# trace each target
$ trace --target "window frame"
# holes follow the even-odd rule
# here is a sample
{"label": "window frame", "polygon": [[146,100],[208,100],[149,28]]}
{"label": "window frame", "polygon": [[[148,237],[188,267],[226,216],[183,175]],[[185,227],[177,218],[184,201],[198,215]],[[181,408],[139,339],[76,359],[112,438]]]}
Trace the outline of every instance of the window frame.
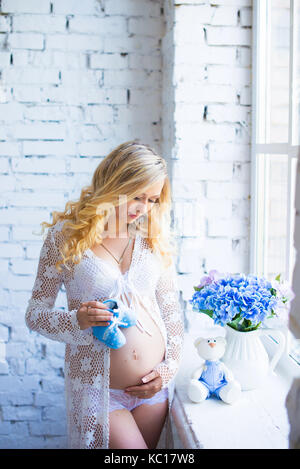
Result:
{"label": "window frame", "polygon": [[[269,98],[268,75],[270,71],[270,49],[271,45],[270,36],[270,10],[272,6],[268,0],[253,0],[253,20],[252,24],[253,36],[252,59],[252,125],[251,148],[251,200],[250,217],[251,221],[250,232],[250,272],[263,277],[266,273],[266,246],[268,230],[266,212],[268,197],[268,188],[265,183],[269,168],[269,155],[287,155],[288,161],[288,186],[287,217],[286,258],[285,278],[291,285],[295,258],[294,245],[295,203],[295,193],[297,162],[300,151],[299,137],[296,133],[299,116],[296,117],[296,68],[295,64],[296,50],[296,36],[298,24],[295,20],[296,14],[296,2],[300,0],[290,0],[290,33],[289,56],[289,108],[288,141],[283,143],[275,142],[265,143],[267,127],[267,109]],[[291,344],[294,339],[287,327],[282,329],[286,337],[286,358],[293,360],[299,365],[296,358],[291,355]],[[297,2],[298,10],[300,6]]]}

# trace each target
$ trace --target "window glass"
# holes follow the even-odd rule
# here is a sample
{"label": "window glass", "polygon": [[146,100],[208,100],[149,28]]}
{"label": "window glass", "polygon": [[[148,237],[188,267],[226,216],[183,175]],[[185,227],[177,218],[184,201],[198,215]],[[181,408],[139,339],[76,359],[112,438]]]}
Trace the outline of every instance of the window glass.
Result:
{"label": "window glass", "polygon": [[266,143],[280,143],[289,141],[289,110],[290,52],[290,0],[271,0],[269,3],[268,13],[271,17],[268,19],[267,38],[266,46],[270,48],[269,55],[267,51],[267,57],[269,57],[269,68],[268,72],[269,78],[269,96],[267,92],[268,103],[267,104],[267,112]]}

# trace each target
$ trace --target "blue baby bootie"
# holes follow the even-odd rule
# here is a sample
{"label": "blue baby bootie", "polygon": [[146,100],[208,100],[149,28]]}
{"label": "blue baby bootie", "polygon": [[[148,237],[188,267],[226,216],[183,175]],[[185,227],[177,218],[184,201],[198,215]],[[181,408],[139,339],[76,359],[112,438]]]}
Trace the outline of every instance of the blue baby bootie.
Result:
{"label": "blue baby bootie", "polygon": [[[117,300],[113,299],[103,301],[103,303],[107,303],[108,309],[113,313],[113,317],[108,326],[92,326],[93,333],[96,338],[104,343],[109,347],[115,349],[121,348],[126,342],[126,338],[119,328],[120,327],[127,328],[136,324],[136,316],[134,312],[130,309],[125,308],[119,304]],[[119,311],[114,311],[114,310],[119,308]]]}

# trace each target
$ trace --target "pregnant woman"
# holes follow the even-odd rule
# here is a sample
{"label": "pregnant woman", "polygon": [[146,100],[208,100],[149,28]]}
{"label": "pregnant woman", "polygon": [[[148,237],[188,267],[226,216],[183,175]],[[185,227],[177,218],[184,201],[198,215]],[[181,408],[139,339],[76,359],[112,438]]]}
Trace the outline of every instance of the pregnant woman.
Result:
{"label": "pregnant woman", "polygon": [[[178,288],[173,254],[177,251],[171,235],[170,223],[171,191],[165,160],[147,145],[132,141],[120,145],[101,161],[93,175],[91,184],[81,190],[79,201],[67,203],[64,212],[53,212],[53,223],[41,223],[49,228],[41,250],[36,278],[25,316],[27,327],[53,340],[65,342],[65,386],[69,448],[123,449],[136,448],[140,449],[155,448],[165,427],[165,442],[162,447],[173,448],[173,442],[170,424],[170,413],[174,391],[174,380],[181,362],[184,326],[178,298]],[[105,327],[111,324],[112,314],[103,300],[116,299],[119,307],[133,310],[136,316],[136,324],[127,328],[120,328],[127,341],[121,348],[112,349],[94,335],[94,326]],[[55,301],[63,283],[67,291],[68,310],[54,309]]]}

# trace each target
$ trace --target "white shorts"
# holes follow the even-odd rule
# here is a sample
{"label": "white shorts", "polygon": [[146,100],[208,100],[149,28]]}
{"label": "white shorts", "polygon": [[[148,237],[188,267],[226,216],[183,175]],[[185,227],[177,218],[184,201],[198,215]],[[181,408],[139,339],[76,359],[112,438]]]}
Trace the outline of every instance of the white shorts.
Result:
{"label": "white shorts", "polygon": [[117,389],[109,388],[109,412],[119,409],[127,409],[130,411],[139,406],[143,404],[153,405],[157,403],[166,401],[168,398],[168,388],[165,388],[156,393],[152,398],[144,399],[132,396],[121,389]]}

